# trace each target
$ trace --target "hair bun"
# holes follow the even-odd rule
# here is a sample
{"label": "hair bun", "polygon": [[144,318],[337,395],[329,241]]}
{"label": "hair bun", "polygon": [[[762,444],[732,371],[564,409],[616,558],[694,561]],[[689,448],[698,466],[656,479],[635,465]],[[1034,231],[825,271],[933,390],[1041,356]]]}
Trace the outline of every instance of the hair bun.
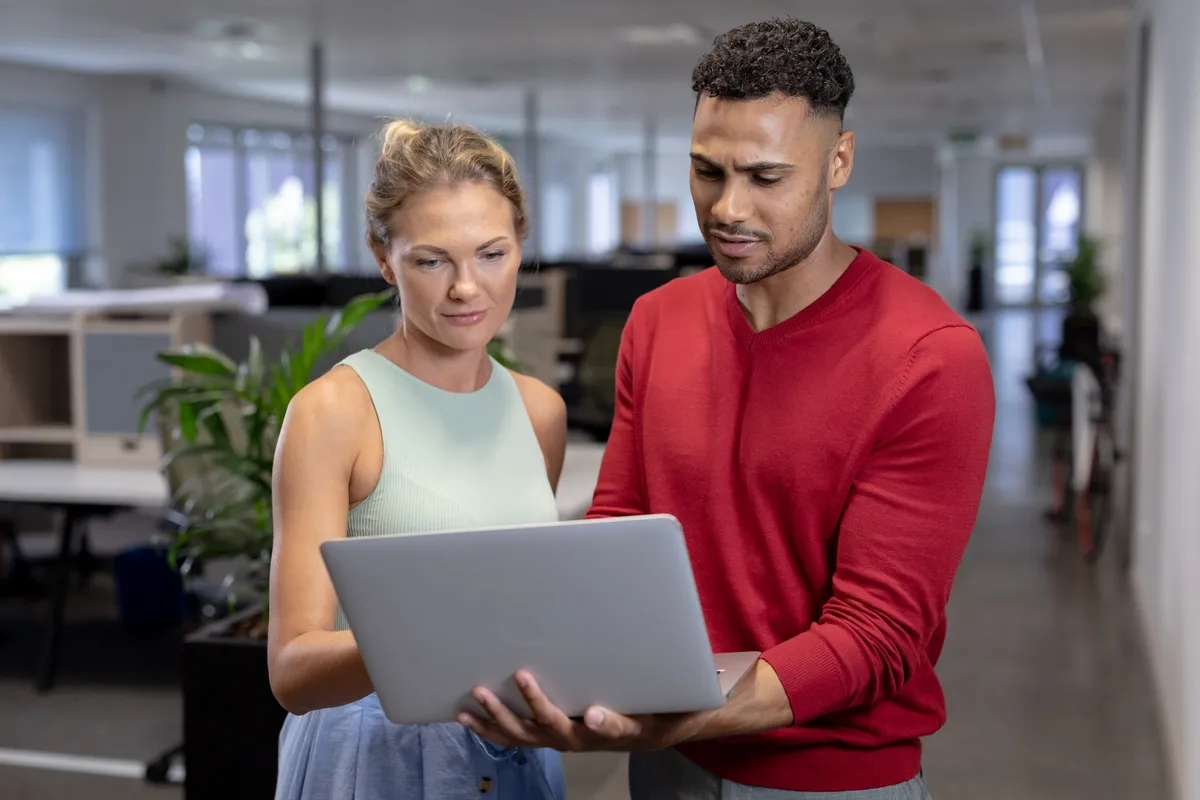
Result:
{"label": "hair bun", "polygon": [[382,149],[386,152],[393,152],[404,149],[410,142],[421,134],[425,127],[411,120],[400,119],[388,123],[384,129]]}

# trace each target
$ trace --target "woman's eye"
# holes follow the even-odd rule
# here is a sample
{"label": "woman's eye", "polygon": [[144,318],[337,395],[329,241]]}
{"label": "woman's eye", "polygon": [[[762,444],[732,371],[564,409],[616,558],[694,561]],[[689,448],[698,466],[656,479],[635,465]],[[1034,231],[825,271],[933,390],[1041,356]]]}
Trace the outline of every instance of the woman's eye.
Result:
{"label": "woman's eye", "polygon": [[439,266],[441,262],[440,259],[421,259],[416,262],[418,266],[425,269],[433,269]]}
{"label": "woman's eye", "polygon": [[490,251],[484,255],[485,260],[490,261],[497,261],[503,258],[506,254],[502,251]]}

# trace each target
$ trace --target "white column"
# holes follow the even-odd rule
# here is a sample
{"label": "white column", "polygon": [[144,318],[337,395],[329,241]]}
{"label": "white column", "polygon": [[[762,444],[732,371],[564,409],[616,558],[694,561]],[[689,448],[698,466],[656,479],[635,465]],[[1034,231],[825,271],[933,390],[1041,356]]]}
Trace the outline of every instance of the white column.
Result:
{"label": "white column", "polygon": [[657,131],[656,122],[653,117],[647,117],[644,124],[643,155],[642,159],[643,173],[643,202],[642,207],[643,217],[642,244],[648,250],[654,250],[658,244],[657,237],[658,176],[657,149]]}
{"label": "white column", "polygon": [[310,106],[314,180],[316,254],[314,267],[318,275],[327,271],[324,246],[325,241],[324,228],[325,219],[324,184],[325,160],[323,141],[325,130],[325,83],[323,46],[318,42],[313,42],[310,49]]}
{"label": "white column", "polygon": [[524,113],[523,138],[524,172],[522,183],[525,191],[527,213],[530,223],[525,249],[526,260],[536,261],[540,256],[540,224],[539,203],[541,195],[541,149],[538,130],[539,120],[538,96],[535,89],[529,88],[525,91],[523,107]]}

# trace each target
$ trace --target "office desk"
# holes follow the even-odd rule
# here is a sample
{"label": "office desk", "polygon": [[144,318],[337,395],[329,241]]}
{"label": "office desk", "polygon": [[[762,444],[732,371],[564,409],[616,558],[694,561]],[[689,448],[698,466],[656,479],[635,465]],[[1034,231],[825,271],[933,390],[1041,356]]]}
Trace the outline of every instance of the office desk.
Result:
{"label": "office desk", "polygon": [[[57,511],[57,552],[52,573],[51,602],[45,647],[36,682],[37,689],[44,692],[52,689],[57,673],[66,597],[73,555],[82,543],[86,523],[89,519],[123,510],[140,509],[162,510],[169,504],[169,489],[165,478],[155,469],[86,467],[70,461],[0,461],[0,502],[41,506]],[[604,449],[604,445],[588,442],[573,442],[568,445],[557,494],[560,516],[564,519],[577,519],[585,514],[591,502]]]}
{"label": "office desk", "polygon": [[166,480],[155,470],[132,468],[107,468],[81,465],[67,461],[0,460],[0,502],[42,506],[59,512],[57,522],[58,547],[52,574],[51,601],[46,642],[35,688],[44,692],[52,688],[57,672],[66,597],[73,555],[82,542],[86,523],[89,519],[128,509],[160,509],[166,506],[169,494]]}

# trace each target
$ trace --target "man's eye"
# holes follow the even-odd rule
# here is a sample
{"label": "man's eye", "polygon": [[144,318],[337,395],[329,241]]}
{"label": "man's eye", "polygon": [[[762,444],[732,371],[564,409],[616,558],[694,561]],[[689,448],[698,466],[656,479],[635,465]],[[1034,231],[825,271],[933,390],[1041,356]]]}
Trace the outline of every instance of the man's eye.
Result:
{"label": "man's eye", "polygon": [[780,181],[780,178],[767,176],[755,175],[753,180],[758,184],[764,186],[768,186],[776,184]]}
{"label": "man's eye", "polygon": [[697,176],[706,180],[712,180],[720,177],[719,171],[705,168],[697,168],[696,171]]}

